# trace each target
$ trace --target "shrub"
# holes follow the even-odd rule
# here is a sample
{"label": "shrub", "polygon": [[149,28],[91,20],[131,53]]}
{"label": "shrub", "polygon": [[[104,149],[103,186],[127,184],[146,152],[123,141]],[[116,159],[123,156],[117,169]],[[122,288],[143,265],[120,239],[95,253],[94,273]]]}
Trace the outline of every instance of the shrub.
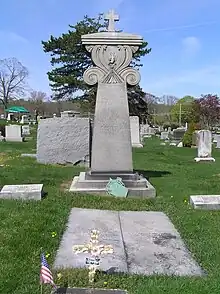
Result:
{"label": "shrub", "polygon": [[164,129],[168,129],[170,126],[171,130],[175,129],[179,127],[178,123],[164,123],[163,127]]}
{"label": "shrub", "polygon": [[193,133],[200,128],[198,124],[193,123],[192,122],[189,126],[188,130],[185,133],[183,137],[183,147],[191,147],[192,145],[192,143]]}

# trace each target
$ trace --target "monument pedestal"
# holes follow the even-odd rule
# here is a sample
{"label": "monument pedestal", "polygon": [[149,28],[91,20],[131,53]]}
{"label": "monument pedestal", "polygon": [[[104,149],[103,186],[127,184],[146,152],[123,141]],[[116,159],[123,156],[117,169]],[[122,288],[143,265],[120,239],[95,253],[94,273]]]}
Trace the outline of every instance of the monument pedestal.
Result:
{"label": "monument pedestal", "polygon": [[114,179],[118,177],[122,178],[123,182],[128,189],[128,193],[127,197],[152,198],[156,196],[156,190],[149,182],[146,178],[143,178],[136,174],[132,173],[101,173],[81,172],[79,176],[75,176],[70,187],[69,192],[77,192],[91,194],[107,195],[106,186],[110,178]]}
{"label": "monument pedestal", "polygon": [[[83,77],[85,82],[89,85],[93,85],[98,84],[97,91],[92,141],[91,162],[91,172],[82,172],[78,177],[74,177],[72,184],[69,191],[76,192],[98,194],[107,194],[106,187],[110,179],[121,178],[123,183],[128,190],[128,196],[145,197],[155,197],[155,189],[147,180],[133,173],[132,151],[131,128],[130,123],[127,90],[127,84],[134,86],[140,82],[140,75],[138,71],[130,66],[133,55],[143,43],[143,38],[140,36],[115,31],[114,26],[114,13],[111,13],[111,19],[106,18],[109,22],[108,31],[84,35],[81,37],[82,43],[91,54],[94,65],[85,70]],[[138,134],[139,132],[139,120],[138,122]],[[133,142],[139,144],[139,140]],[[143,146],[138,144],[138,148]]]}
{"label": "monument pedestal", "polygon": [[132,147],[135,148],[143,148],[143,145],[140,143],[132,143]]}

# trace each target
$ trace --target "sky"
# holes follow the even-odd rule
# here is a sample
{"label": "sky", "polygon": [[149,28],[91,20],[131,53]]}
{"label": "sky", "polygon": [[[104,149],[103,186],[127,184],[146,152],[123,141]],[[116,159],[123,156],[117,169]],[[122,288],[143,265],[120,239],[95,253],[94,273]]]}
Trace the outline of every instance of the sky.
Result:
{"label": "sky", "polygon": [[158,96],[167,95],[173,95],[180,98],[188,94],[198,98],[201,94],[211,93],[220,95],[220,20],[219,16],[220,6],[220,0],[113,0],[109,1],[101,0],[8,0],[1,2],[0,35],[0,59],[15,57],[30,71],[29,84],[32,90],[43,91],[51,95],[47,73],[51,69],[50,60],[50,55],[43,52],[41,41],[47,41],[51,35],[58,37],[69,30],[68,24],[74,25],[78,21],[82,20],[84,15],[94,17],[101,12],[107,12],[111,9],[115,9],[120,16],[120,21],[116,23],[116,28],[121,29],[125,32],[141,35],[153,51],[142,59],[143,66],[140,70],[141,76],[141,86],[145,92]]}

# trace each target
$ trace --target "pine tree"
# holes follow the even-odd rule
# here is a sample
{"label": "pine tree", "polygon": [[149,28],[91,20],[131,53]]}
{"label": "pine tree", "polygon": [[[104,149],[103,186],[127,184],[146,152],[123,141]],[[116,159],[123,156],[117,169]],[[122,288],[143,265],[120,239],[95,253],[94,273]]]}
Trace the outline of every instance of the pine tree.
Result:
{"label": "pine tree", "polygon": [[[105,30],[106,24],[103,20],[103,15],[99,14],[97,18],[91,18],[86,15],[82,20],[76,23],[76,25],[69,25],[70,28],[67,33],[63,34],[59,37],[51,36],[48,41],[42,41],[43,49],[45,53],[49,53],[51,57],[51,64],[53,68],[48,74],[50,85],[54,94],[54,99],[59,100],[64,99],[69,100],[74,98],[80,101],[86,102],[90,104],[91,111],[94,110],[97,85],[92,87],[86,84],[83,80],[83,74],[86,69],[92,65],[92,60],[81,41],[81,36],[85,34],[90,34]],[[145,106],[145,111],[147,114],[147,104],[144,105],[142,99],[141,99],[145,94],[139,86],[128,88],[129,104],[130,112],[138,114],[134,109],[138,110],[138,104],[135,100],[140,99],[141,108],[143,113],[143,105]],[[148,44],[145,41],[135,54],[131,66],[138,68],[142,66],[140,59],[152,50],[147,48]]]}

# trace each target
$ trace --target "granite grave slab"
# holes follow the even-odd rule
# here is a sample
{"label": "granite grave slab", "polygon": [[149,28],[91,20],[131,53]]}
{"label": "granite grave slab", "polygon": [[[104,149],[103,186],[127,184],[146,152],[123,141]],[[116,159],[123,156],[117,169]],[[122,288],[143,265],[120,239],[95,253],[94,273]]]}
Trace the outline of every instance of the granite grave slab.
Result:
{"label": "granite grave slab", "polygon": [[220,210],[220,195],[191,195],[190,198],[190,202],[195,209],[213,210]]}
{"label": "granite grave slab", "polygon": [[12,199],[31,200],[41,200],[42,195],[43,191],[43,184],[28,184],[24,185],[4,185],[0,193],[0,199]]}
{"label": "granite grave slab", "polygon": [[88,244],[91,229],[97,229],[100,233],[100,243],[104,245],[112,245],[114,253],[101,257],[99,270],[111,273],[116,272],[121,272],[133,274],[152,275],[156,274],[165,275],[190,276],[199,276],[205,273],[191,256],[180,236],[173,225],[165,214],[161,212],[148,212],[144,211],[138,212],[130,212],[114,211],[73,208],[70,214],[66,230],[64,233],[60,246],[57,253],[54,265],[54,269],[69,268],[86,268],[85,260],[88,257],[86,253],[75,255],[72,249],[73,245]]}

